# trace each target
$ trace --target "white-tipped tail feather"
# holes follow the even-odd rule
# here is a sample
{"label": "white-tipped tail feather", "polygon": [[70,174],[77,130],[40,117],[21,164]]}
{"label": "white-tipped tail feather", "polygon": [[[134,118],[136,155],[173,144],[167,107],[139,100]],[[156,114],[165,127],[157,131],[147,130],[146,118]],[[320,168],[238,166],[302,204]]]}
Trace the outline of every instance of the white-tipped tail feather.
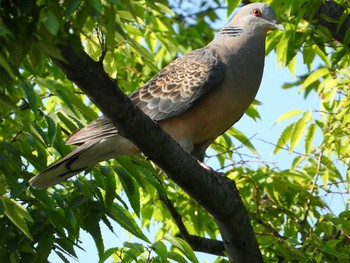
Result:
{"label": "white-tipped tail feather", "polygon": [[118,135],[103,139],[99,139],[91,140],[83,144],[71,153],[66,156],[29,180],[29,183],[33,188],[44,189],[59,183],[77,174],[78,173],[87,169],[102,161],[117,157],[123,155],[129,155],[136,154],[139,150],[130,141],[119,135]]}

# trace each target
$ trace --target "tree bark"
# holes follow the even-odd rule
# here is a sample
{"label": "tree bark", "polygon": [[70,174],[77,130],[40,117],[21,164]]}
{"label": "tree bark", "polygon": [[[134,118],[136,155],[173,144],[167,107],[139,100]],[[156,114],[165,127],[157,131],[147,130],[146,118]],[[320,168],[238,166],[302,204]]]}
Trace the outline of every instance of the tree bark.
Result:
{"label": "tree bark", "polygon": [[345,37],[347,32],[350,27],[350,16],[348,15],[344,20],[342,24],[338,27],[338,23],[345,10],[345,8],[337,3],[333,1],[327,1],[322,5],[321,5],[318,11],[317,16],[319,24],[327,28],[334,38],[336,40],[341,43],[345,45],[350,45],[347,43],[350,39],[346,40]]}
{"label": "tree bark", "polygon": [[130,100],[118,87],[117,83],[108,77],[103,68],[102,63],[93,61],[84,51],[71,47],[68,40],[66,45],[58,46],[65,61],[54,59],[55,63],[60,67],[70,80],[74,82],[99,108],[112,122],[121,134],[138,146],[140,150],[162,169],[168,176],[214,217],[218,224],[230,262],[263,262],[261,254],[248,216],[234,182],[228,179],[221,174],[205,169],[191,156],[187,153],[153,121],[134,105]]}

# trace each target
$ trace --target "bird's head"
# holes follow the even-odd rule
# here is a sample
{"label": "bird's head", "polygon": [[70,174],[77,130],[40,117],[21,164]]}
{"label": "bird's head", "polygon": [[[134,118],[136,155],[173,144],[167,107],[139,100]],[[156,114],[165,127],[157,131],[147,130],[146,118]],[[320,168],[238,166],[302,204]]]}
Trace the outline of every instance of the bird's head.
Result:
{"label": "bird's head", "polygon": [[265,33],[270,30],[278,29],[284,31],[285,31],[284,26],[277,21],[276,14],[272,7],[266,4],[262,3],[252,3],[241,8],[233,18],[229,24],[237,25],[244,29],[251,29],[252,31]]}

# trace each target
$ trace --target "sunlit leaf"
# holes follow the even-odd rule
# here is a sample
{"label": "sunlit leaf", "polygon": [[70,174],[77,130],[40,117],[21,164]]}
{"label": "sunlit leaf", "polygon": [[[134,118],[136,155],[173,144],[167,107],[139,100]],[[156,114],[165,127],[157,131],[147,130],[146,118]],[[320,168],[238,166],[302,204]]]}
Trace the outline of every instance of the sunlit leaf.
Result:
{"label": "sunlit leaf", "polygon": [[287,112],[282,115],[276,120],[276,124],[281,122],[285,120],[296,116],[304,112],[301,110],[292,110],[288,112]]}
{"label": "sunlit leaf", "polygon": [[120,206],[118,204],[114,203],[112,207],[111,214],[114,220],[119,224],[126,230],[141,239],[149,243],[151,243],[150,242],[147,237],[143,234],[141,230],[137,225],[131,215],[124,209]]}
{"label": "sunlit leaf", "polygon": [[310,112],[306,112],[302,115],[304,116],[296,122],[294,123],[292,131],[291,138],[290,142],[291,142],[289,151],[291,152],[294,151],[294,150],[300,141],[303,135],[306,125],[310,120],[311,116],[311,114]]}
{"label": "sunlit leaf", "polygon": [[161,241],[157,241],[157,242],[152,244],[153,249],[155,252],[157,254],[164,260],[168,259],[167,258],[167,249],[163,242]]}
{"label": "sunlit leaf", "polygon": [[279,138],[275,148],[273,152],[275,154],[277,154],[289,141],[291,137],[293,128],[294,127],[294,123],[293,123],[289,125],[284,129]]}
{"label": "sunlit leaf", "polygon": [[326,68],[319,68],[310,74],[306,79],[302,85],[301,89],[299,90],[301,91],[305,89],[310,85],[316,81],[321,80],[319,79],[323,77],[327,74],[329,74],[329,70]]}
{"label": "sunlit leaf", "polygon": [[316,130],[317,126],[313,123],[312,123],[307,127],[305,135],[305,154],[310,154],[312,147],[313,140],[315,136],[316,132]]}
{"label": "sunlit leaf", "polygon": [[259,156],[259,154],[252,143],[250,139],[247,137],[241,132],[235,128],[233,127],[231,127],[229,131],[229,134],[236,138],[239,141],[246,147],[254,154],[257,156]]}
{"label": "sunlit leaf", "polygon": [[168,241],[175,247],[179,249],[190,261],[195,263],[199,262],[192,249],[187,242],[182,239],[177,237],[165,236],[164,239]]}

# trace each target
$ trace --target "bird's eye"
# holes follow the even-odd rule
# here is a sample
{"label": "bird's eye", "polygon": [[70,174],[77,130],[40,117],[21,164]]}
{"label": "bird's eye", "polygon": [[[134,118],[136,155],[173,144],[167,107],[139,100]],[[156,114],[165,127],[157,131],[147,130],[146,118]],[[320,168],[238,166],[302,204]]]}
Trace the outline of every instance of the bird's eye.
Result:
{"label": "bird's eye", "polygon": [[255,15],[257,17],[261,15],[261,10],[257,8],[255,9],[254,9],[252,13],[254,14],[252,15]]}

